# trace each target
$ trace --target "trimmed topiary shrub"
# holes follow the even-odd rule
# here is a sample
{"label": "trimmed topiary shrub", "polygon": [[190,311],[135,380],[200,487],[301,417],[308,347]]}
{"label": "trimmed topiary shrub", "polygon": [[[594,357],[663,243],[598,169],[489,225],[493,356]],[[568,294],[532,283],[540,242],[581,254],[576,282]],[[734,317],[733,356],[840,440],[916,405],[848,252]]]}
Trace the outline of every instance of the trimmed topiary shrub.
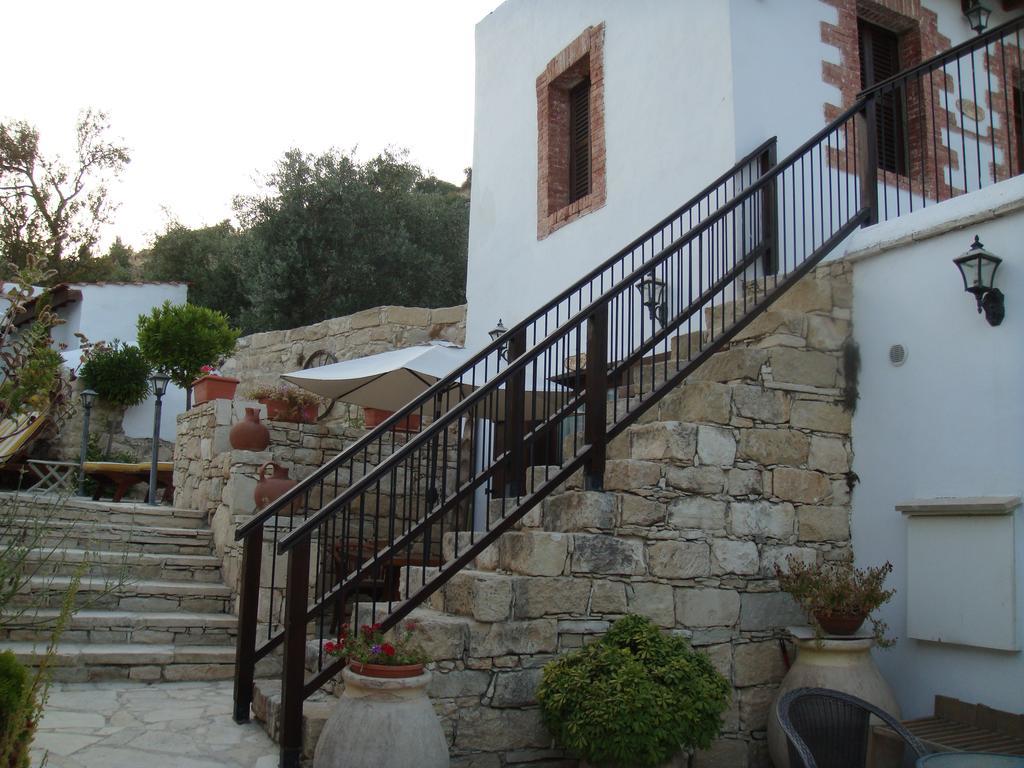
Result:
{"label": "trimmed topiary shrub", "polygon": [[694,651],[683,637],[664,634],[646,618],[629,614],[615,623],[607,634],[582,649],[552,661],[545,667],[537,695],[545,723],[559,744],[594,765],[645,768],[661,765],[680,752],[707,748],[719,733],[730,693],[730,685],[705,654]]}
{"label": "trimmed topiary shrub", "polygon": [[152,369],[139,348],[133,345],[123,344],[116,340],[112,344],[99,346],[92,351],[80,370],[80,377],[85,387],[95,390],[102,399],[110,403],[127,407],[138,405],[146,399],[150,390],[149,376]]}
{"label": "trimmed topiary shrub", "polygon": [[208,308],[190,304],[173,305],[168,301],[148,315],[140,315],[138,321],[138,342],[143,354],[153,366],[169,375],[174,384],[183,389],[189,389],[193,381],[200,376],[202,366],[215,363],[233,351],[240,332],[230,326],[224,314]]}

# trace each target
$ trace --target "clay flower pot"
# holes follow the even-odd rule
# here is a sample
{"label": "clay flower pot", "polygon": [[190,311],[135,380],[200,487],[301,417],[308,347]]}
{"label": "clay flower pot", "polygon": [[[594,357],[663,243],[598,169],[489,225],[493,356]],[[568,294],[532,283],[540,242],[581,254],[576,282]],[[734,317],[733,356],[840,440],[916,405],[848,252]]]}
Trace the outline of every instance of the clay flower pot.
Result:
{"label": "clay flower pot", "polygon": [[296,408],[283,399],[260,398],[259,402],[267,407],[267,420],[297,423],[316,423],[318,406],[314,404]]}
{"label": "clay flower pot", "polygon": [[[369,429],[377,427],[394,414],[394,411],[365,407],[364,410],[364,427]],[[392,428],[393,431],[402,432],[416,432],[420,431],[421,421],[419,414],[411,414],[405,418],[398,421]]]}
{"label": "clay flower pot", "polygon": [[192,382],[193,396],[193,407],[212,400],[221,399],[233,399],[240,379],[212,374],[207,374]]}
{"label": "clay flower pot", "polygon": [[827,635],[847,636],[856,633],[864,622],[867,616],[863,613],[829,613],[817,610],[814,614],[815,620]]}
{"label": "clay flower pot", "polygon": [[229,433],[229,442],[232,448],[237,450],[262,451],[268,447],[270,442],[270,436],[268,428],[260,421],[258,408],[246,407],[244,418],[233,426]]}
{"label": "clay flower pot", "polygon": [[368,677],[381,678],[393,678],[414,677],[422,674],[424,670],[424,664],[392,665],[366,663],[350,660],[347,666],[355,673]]}
{"label": "clay flower pot", "polygon": [[[288,469],[272,460],[262,465],[258,472],[258,480],[254,495],[255,501],[258,509],[264,508],[296,485],[297,481],[288,477]],[[282,515],[295,511],[295,502],[292,502],[290,511],[281,510]],[[266,474],[267,468],[272,468],[272,474],[268,478]],[[297,504],[301,505],[301,500],[298,500]]]}

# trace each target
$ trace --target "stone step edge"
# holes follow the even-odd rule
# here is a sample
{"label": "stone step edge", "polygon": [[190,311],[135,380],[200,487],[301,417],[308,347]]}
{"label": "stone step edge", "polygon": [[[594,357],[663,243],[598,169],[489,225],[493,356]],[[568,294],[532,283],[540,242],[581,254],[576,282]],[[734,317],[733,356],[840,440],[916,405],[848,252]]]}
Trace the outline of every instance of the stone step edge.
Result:
{"label": "stone step edge", "polygon": [[[191,580],[129,580],[117,588],[116,593],[121,596],[136,594],[182,595],[189,597],[218,597],[229,598],[234,595],[230,587],[213,582],[199,582]],[[72,576],[33,576],[26,582],[27,588],[24,592],[47,590],[52,592],[64,590],[71,584]],[[112,582],[107,579],[91,577],[83,577],[80,582],[78,592],[108,591]]]}
{"label": "stone step edge", "polygon": [[212,555],[194,555],[174,553],[156,553],[133,551],[103,550],[88,550],[77,548],[35,548],[26,552],[26,559],[33,562],[54,559],[77,563],[90,560],[104,564],[108,564],[124,560],[128,565],[151,564],[176,565],[208,568],[220,568],[223,561]]}
{"label": "stone step edge", "polygon": [[[235,645],[200,645],[178,646],[167,644],[148,644],[138,643],[116,644],[90,644],[68,643],[58,645],[50,662],[55,668],[82,665],[119,665],[214,664],[235,664]],[[47,642],[17,641],[0,641],[0,651],[11,650],[20,662],[32,666],[46,652]]]}
{"label": "stone step edge", "polygon": [[196,538],[207,538],[212,537],[212,530],[206,527],[188,528],[161,526],[137,526],[130,523],[123,523],[111,521],[77,520],[73,521],[61,520],[40,521],[24,518],[14,518],[11,523],[11,528],[21,530],[32,527],[37,525],[42,531],[58,530],[64,533],[65,537],[70,538],[76,530],[86,530],[93,529],[108,532],[117,532],[130,531],[152,536],[157,535]]}
{"label": "stone step edge", "polygon": [[[93,629],[111,629],[129,627],[133,628],[178,626],[191,627],[231,628],[237,626],[237,617],[232,614],[221,613],[184,611],[168,612],[155,612],[88,609],[72,613],[66,629],[72,630],[87,627]],[[16,614],[22,617],[29,617],[32,623],[29,627],[41,626],[46,622],[57,619],[62,611],[56,609],[38,609],[29,613]],[[23,629],[15,619],[13,624],[8,624],[9,628]],[[16,612],[0,613],[0,616],[10,616]]]}
{"label": "stone step edge", "polygon": [[27,506],[44,507],[54,507],[57,502],[61,502],[61,508],[103,511],[115,513],[136,513],[146,515],[168,515],[199,519],[205,517],[205,511],[186,508],[161,505],[150,505],[146,502],[140,501],[118,502],[88,499],[80,497],[72,497],[62,498],[52,494],[36,493],[0,492],[0,505],[6,501],[17,501]]}

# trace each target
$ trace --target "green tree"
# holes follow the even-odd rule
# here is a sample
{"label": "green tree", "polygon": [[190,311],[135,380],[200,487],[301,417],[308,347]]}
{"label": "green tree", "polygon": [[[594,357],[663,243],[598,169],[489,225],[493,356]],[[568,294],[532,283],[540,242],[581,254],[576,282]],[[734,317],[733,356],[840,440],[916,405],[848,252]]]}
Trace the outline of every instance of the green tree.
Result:
{"label": "green tree", "polygon": [[76,147],[74,160],[66,164],[60,157],[46,158],[40,152],[38,131],[26,121],[0,122],[0,259],[24,266],[43,258],[60,278],[65,275],[67,258],[86,259],[96,243],[100,226],[109,222],[113,207],[108,198],[107,183],[122,172],[129,159],[127,148],[106,139],[109,123],[104,112],[85,110],[80,116],[76,126]]}
{"label": "green tree", "polygon": [[317,156],[293,150],[286,153],[268,179],[271,194],[235,199],[236,212],[246,231],[241,243],[241,262],[250,305],[241,314],[247,331],[296,327],[381,304],[440,306],[464,302],[468,228],[468,200],[457,186],[426,176],[401,153],[384,153],[362,164],[350,155],[333,150]]}
{"label": "green tree", "polygon": [[190,283],[189,298],[190,303],[221,311],[237,324],[248,303],[238,262],[241,237],[228,221],[213,226],[190,230],[178,223],[172,223],[153,242],[152,246],[141,253],[142,274],[146,279],[164,281],[184,281]]}
{"label": "green tree", "polygon": [[201,366],[212,364],[233,351],[239,334],[238,330],[230,326],[227,317],[221,312],[191,304],[174,305],[168,300],[160,307],[154,308],[149,315],[140,315],[137,323],[139,348],[153,367],[167,373],[176,385],[190,392],[192,382],[199,377]]}
{"label": "green tree", "polygon": [[97,344],[81,367],[79,375],[84,386],[97,392],[99,396],[108,402],[119,406],[130,407],[142,403],[148,397],[150,390],[150,365],[138,347],[114,340],[111,344]]}
{"label": "green tree", "polygon": [[82,282],[127,282],[137,278],[133,265],[134,251],[118,237],[111,246],[107,253],[101,256],[94,256],[90,253],[82,251],[67,260],[62,278],[67,281]]}

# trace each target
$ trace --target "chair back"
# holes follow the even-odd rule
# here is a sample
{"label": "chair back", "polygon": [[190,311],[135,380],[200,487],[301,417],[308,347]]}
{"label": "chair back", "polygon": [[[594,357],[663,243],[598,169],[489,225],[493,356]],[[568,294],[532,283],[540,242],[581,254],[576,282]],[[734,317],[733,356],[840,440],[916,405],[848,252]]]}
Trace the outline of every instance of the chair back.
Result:
{"label": "chair back", "polygon": [[40,412],[32,410],[0,420],[0,467],[11,462],[24,452],[33,436],[37,434],[46,420]]}
{"label": "chair back", "polygon": [[867,765],[871,718],[875,715],[901,736],[906,744],[901,764],[912,766],[916,758],[927,753],[922,744],[893,717],[876,706],[860,698],[834,690],[815,688],[799,688],[785,694],[778,700],[777,711],[779,721],[788,739],[791,768],[863,768]]}

